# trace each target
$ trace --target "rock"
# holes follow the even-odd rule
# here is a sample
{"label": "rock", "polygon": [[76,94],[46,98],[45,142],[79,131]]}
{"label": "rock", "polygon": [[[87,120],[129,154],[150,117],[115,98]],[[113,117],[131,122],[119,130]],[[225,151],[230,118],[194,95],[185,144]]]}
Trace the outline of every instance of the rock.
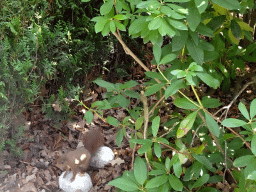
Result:
{"label": "rock", "polygon": [[90,176],[86,173],[85,172],[82,176],[80,173],[76,175],[75,179],[72,183],[71,180],[72,176],[73,178],[73,173],[74,172],[70,171],[69,172],[63,179],[63,177],[65,173],[64,171],[59,178],[59,188],[66,192],[75,192],[78,190],[80,190],[82,192],[89,192],[92,187],[92,182]]}
{"label": "rock", "polygon": [[99,148],[95,154],[91,157],[90,166],[94,167],[95,168],[102,168],[108,163],[112,160],[113,160],[115,155],[114,154],[111,148],[104,146],[103,146]]}

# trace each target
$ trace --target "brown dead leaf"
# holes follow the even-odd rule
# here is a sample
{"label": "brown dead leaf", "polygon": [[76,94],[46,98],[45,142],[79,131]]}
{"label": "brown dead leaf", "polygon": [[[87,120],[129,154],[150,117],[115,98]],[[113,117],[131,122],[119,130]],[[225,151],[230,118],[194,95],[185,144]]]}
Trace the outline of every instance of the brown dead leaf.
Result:
{"label": "brown dead leaf", "polygon": [[24,192],[32,192],[30,191],[34,192],[37,192],[37,190],[34,184],[35,183],[30,182],[26,184],[21,188],[21,191]]}
{"label": "brown dead leaf", "polygon": [[111,165],[114,166],[115,164],[119,165],[123,163],[124,163],[126,162],[122,159],[118,157],[118,158],[110,161]]}

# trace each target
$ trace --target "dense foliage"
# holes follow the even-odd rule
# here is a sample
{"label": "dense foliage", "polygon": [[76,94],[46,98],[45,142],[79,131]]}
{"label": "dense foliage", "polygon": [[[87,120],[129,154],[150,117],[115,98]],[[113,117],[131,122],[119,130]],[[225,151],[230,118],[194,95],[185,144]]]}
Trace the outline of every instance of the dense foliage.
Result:
{"label": "dense foliage", "polygon": [[[124,119],[108,116],[105,121],[119,129],[116,139],[117,146],[121,146],[123,139],[128,139],[131,147],[141,146],[133,160],[132,170],[126,172],[120,177],[108,183],[124,191],[220,191],[212,185],[222,182],[236,191],[255,191],[256,169],[256,117],[256,99],[251,99],[249,106],[239,103],[238,107],[240,115],[238,119],[227,118],[229,110],[244,89],[234,91],[234,100],[227,106],[223,108],[224,114],[214,113],[222,104],[210,94],[219,89],[227,93],[237,78],[247,80],[256,73],[246,74],[245,66],[255,64],[256,60],[255,27],[256,9],[254,0],[107,0],[103,2],[84,0],[67,0],[51,1],[39,0],[25,1],[1,0],[0,5],[0,124],[0,151],[5,147],[9,147],[14,153],[19,154],[16,145],[23,133],[23,127],[15,128],[15,121],[25,106],[28,110],[30,103],[40,103],[44,112],[50,116],[57,112],[52,107],[53,103],[61,104],[60,119],[72,113],[65,98],[74,98],[87,109],[85,117],[88,123],[92,122],[94,112],[104,120],[104,110],[123,108],[127,115]],[[146,79],[139,83],[133,80],[123,83],[111,83],[99,78],[93,82],[107,90],[103,101],[96,101],[89,107],[79,100],[79,94],[84,88],[84,78],[89,70],[98,65],[104,66],[113,47],[117,47],[117,43],[121,44],[126,54],[131,56],[145,71]],[[131,41],[140,39],[151,47],[154,55],[152,72],[128,46]],[[207,88],[207,93],[201,91],[203,86]],[[255,79],[246,85],[255,84]],[[117,61],[114,67],[119,67]]]}
{"label": "dense foliage", "polygon": [[19,153],[15,147],[22,134],[24,127],[20,127],[20,123],[15,124],[15,120],[20,119],[19,114],[26,108],[36,100],[41,102],[36,102],[37,104],[43,102],[43,109],[51,118],[54,112],[51,104],[55,102],[62,104],[62,109],[60,119],[66,117],[71,111],[65,98],[72,98],[85,87],[85,82],[86,73],[94,67],[98,65],[102,65],[104,60],[107,60],[110,49],[108,39],[98,35],[94,32],[94,24],[89,19],[97,15],[94,9],[98,8],[94,2],[86,5],[77,0],[47,1],[43,0],[23,1],[4,0],[0,2],[0,96],[0,116],[1,120],[0,129],[0,150],[6,146],[11,148],[14,153]]}
{"label": "dense foliage", "polygon": [[[228,111],[237,97],[225,108],[226,117],[211,113],[214,108],[218,108],[221,104],[218,99],[214,98],[207,94],[200,97],[199,92],[203,83],[213,90],[222,87],[223,92],[228,92],[232,81],[245,72],[244,67],[256,61],[256,45],[254,41],[255,29],[255,4],[253,0],[166,0],[162,1],[154,0],[107,0],[100,8],[100,16],[91,19],[95,22],[95,31],[107,36],[112,33],[119,41],[128,55],[132,56],[146,71],[145,75],[149,79],[138,88],[138,83],[134,81],[129,81],[123,84],[113,84],[100,79],[93,81],[98,85],[106,88],[108,92],[105,96],[105,100],[95,102],[88,110],[85,117],[89,123],[92,119],[92,112],[100,114],[107,109],[119,107],[126,109],[129,115],[121,121],[113,117],[107,117],[107,123],[120,128],[116,140],[119,146],[126,134],[126,130],[131,130],[130,146],[141,145],[137,153],[145,158],[136,157],[133,170],[125,172],[123,176],[108,183],[117,187],[122,191],[220,191],[211,185],[222,181],[224,185],[230,184],[235,191],[255,191],[256,167],[255,103],[255,99],[251,102],[249,114],[245,105],[240,103],[238,107],[242,115],[241,119],[227,118]],[[144,43],[152,43],[154,58],[152,62],[156,67],[157,71],[150,71],[130,49],[122,39],[122,33],[128,32],[131,38],[142,38]],[[157,95],[157,101],[149,104],[147,100],[153,96]],[[160,113],[162,108],[169,112],[167,116]],[[131,101],[137,100],[137,105],[130,106]],[[188,94],[189,89],[194,95]],[[167,44],[165,39],[171,40]],[[173,103],[175,107],[170,109]],[[255,78],[251,83],[255,83]],[[238,97],[240,93],[235,93]]]}

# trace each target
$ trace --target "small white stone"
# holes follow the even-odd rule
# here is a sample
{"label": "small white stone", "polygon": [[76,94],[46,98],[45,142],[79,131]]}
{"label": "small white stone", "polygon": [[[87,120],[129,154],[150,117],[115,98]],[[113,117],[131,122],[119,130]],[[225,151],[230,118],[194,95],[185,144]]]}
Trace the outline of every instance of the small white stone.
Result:
{"label": "small white stone", "polygon": [[65,192],[75,192],[78,190],[80,190],[82,192],[89,192],[92,187],[92,182],[90,176],[86,173],[82,174],[84,175],[77,174],[74,181],[72,183],[71,180],[72,176],[73,178],[73,173],[74,172],[70,171],[69,172],[63,179],[63,177],[65,173],[64,171],[59,178],[59,188],[63,190]]}
{"label": "small white stone", "polygon": [[90,166],[97,168],[102,168],[108,163],[112,160],[113,160],[115,155],[114,154],[111,148],[105,146],[101,146],[103,147],[100,147],[97,151],[92,157],[90,162]]}

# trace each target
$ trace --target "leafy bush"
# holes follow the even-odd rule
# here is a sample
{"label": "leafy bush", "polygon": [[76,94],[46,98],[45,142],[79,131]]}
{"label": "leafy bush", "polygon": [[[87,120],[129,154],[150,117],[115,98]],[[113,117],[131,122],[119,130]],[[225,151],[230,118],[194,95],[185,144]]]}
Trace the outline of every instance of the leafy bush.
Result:
{"label": "leafy bush", "polygon": [[[147,1],[115,0],[107,0],[100,8],[100,15],[92,19],[95,23],[95,31],[107,36],[110,32],[118,39],[127,54],[132,56],[146,71],[148,81],[141,85],[142,89],[137,88],[138,83],[134,81],[129,81],[123,84],[118,83],[114,84],[98,79],[93,82],[107,89],[104,100],[96,102],[89,108],[80,102],[88,110],[85,115],[85,119],[90,123],[93,117],[93,112],[103,116],[103,110],[119,107],[126,109],[129,115],[120,121],[113,117],[107,117],[107,123],[120,128],[116,140],[118,146],[120,146],[128,127],[132,132],[130,143],[131,147],[137,144],[141,145],[137,155],[144,155],[145,160],[139,157],[135,158],[134,170],[125,172],[123,176],[108,183],[117,187],[123,191],[187,191],[196,190],[201,192],[206,191],[220,191],[209,184],[222,182],[228,173],[233,179],[229,180],[235,187],[235,191],[245,191],[245,189],[253,189],[255,185],[255,140],[254,132],[255,124],[255,100],[251,102],[250,115],[243,104],[239,104],[239,109],[247,121],[235,119],[227,119],[223,121],[210,112],[210,109],[219,107],[221,103],[216,99],[207,96],[200,98],[198,92],[202,83],[213,89],[221,88],[228,90],[232,80],[237,76],[236,69],[244,70],[245,63],[254,62],[256,54],[253,36],[254,29],[244,22],[241,15],[246,14],[250,16],[255,5],[253,0],[221,0],[169,0],[161,1],[153,0]],[[130,49],[122,39],[120,31],[126,31],[127,27],[131,38],[141,37],[145,43],[149,42],[153,44],[154,63],[158,71],[150,71]],[[156,94],[158,102],[148,105],[148,98]],[[168,115],[164,117],[159,114],[160,107],[167,109]],[[249,40],[249,45],[243,47],[238,44],[245,39]],[[137,106],[129,106],[131,100],[139,100]],[[194,96],[187,96],[185,91],[191,89]],[[165,38],[171,38],[171,42],[166,44],[162,43]],[[170,97],[175,109],[169,110]],[[243,126],[242,130],[235,130],[231,128]],[[247,166],[243,169],[236,168]]]}
{"label": "leafy bush", "polygon": [[[87,4],[86,8],[83,7],[84,4],[76,0],[48,1],[41,0],[37,1],[20,1],[4,0],[0,2],[0,61],[0,103],[1,129],[0,134],[1,138],[0,145],[2,150],[6,143],[6,136],[9,132],[15,118],[24,110],[24,106],[27,107],[36,100],[43,100],[45,112],[53,113],[52,104],[57,101],[64,106],[61,107],[63,115],[71,112],[63,96],[72,98],[83,89],[86,73],[95,66],[103,64],[104,60],[107,60],[109,50],[108,43],[109,40],[97,35],[94,31],[94,25],[90,22],[90,18],[96,15],[92,8],[96,8],[95,3]],[[13,139],[11,147],[12,149],[18,141]],[[12,140],[15,135],[9,135],[8,139]],[[18,134],[18,129],[13,132]]]}

